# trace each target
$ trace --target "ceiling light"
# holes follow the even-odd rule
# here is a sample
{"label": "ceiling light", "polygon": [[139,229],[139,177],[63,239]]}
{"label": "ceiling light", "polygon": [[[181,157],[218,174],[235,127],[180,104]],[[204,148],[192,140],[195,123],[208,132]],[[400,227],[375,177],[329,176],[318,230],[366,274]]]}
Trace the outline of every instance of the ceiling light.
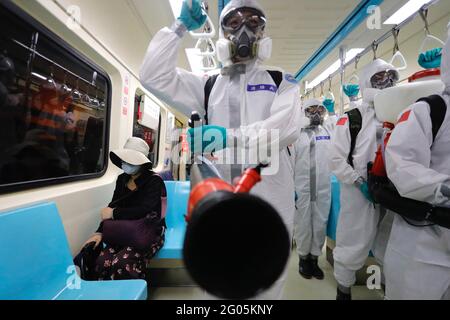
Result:
{"label": "ceiling light", "polygon": [[[328,78],[328,77],[339,69],[341,64],[340,60],[338,60],[335,62],[323,72],[316,78],[312,81],[306,84],[306,89],[308,90],[313,88],[320,84],[320,83]],[[346,55],[346,59],[345,63],[346,63],[354,58],[357,54],[361,53],[364,49],[362,48],[353,48],[348,51]]]}
{"label": "ceiling light", "polygon": [[385,21],[384,24],[389,25],[397,25],[403,22],[404,21],[416,12],[424,5],[432,1],[433,0],[410,0],[403,6]]}

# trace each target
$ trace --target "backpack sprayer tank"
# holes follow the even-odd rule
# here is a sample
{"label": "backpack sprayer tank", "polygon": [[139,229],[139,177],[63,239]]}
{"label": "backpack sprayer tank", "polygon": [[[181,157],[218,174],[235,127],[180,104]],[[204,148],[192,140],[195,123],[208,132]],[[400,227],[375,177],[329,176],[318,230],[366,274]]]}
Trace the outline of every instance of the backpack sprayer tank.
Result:
{"label": "backpack sprayer tank", "polygon": [[[261,179],[261,171],[264,166],[260,165],[255,168],[247,169],[235,187],[223,180],[213,164],[201,155],[196,155],[197,161],[191,165],[191,191],[189,200],[187,220],[188,224],[185,238],[183,254],[186,267],[193,280],[208,292],[220,298],[229,299],[245,299],[250,298],[270,288],[281,275],[285,268],[289,255],[290,242],[287,229],[278,213],[270,204],[259,198],[248,193]],[[192,116],[190,126],[194,125],[194,119],[199,117]]]}

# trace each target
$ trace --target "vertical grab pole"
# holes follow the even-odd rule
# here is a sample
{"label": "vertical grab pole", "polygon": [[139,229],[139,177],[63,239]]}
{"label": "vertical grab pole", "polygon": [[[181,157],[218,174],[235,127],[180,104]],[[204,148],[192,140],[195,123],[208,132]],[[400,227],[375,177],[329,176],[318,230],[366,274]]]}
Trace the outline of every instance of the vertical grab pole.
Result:
{"label": "vertical grab pole", "polygon": [[339,56],[341,64],[340,69],[340,109],[339,116],[342,116],[344,113],[344,93],[343,89],[345,74],[345,62],[346,58],[347,48],[346,46],[341,46],[339,50]]}

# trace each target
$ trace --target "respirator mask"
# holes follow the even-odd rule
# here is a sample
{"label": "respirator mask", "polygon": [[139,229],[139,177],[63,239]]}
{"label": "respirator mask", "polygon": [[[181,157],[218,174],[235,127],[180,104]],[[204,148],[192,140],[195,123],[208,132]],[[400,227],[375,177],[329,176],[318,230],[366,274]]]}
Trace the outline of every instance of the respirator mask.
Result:
{"label": "respirator mask", "polygon": [[324,118],[326,113],[326,109],[322,106],[309,106],[305,111],[305,116],[310,119],[310,127],[316,127],[323,124]]}
{"label": "respirator mask", "polygon": [[266,24],[266,19],[263,13],[253,8],[247,8],[245,7],[232,10],[223,19],[221,27],[224,33],[224,37],[217,42],[217,47],[218,57],[221,62],[242,62],[258,58],[261,60],[266,60],[271,56],[272,42],[271,38],[263,38]]}

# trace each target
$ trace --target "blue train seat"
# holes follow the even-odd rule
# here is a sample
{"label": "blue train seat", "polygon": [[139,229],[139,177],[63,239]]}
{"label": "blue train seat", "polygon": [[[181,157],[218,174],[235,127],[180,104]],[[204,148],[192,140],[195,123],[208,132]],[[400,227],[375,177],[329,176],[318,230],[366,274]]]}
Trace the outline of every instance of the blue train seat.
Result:
{"label": "blue train seat", "polygon": [[76,273],[65,232],[56,205],[52,203],[41,204],[0,214],[0,300],[145,300],[147,296],[147,283],[143,280],[89,282],[81,280]]}
{"label": "blue train seat", "polygon": [[186,225],[185,216],[187,213],[188,200],[190,191],[190,182],[170,181],[165,181],[167,193],[167,208],[166,219],[167,229],[165,235],[165,243],[163,247],[153,259],[182,259],[183,253],[182,255],[185,234],[186,230]]}

